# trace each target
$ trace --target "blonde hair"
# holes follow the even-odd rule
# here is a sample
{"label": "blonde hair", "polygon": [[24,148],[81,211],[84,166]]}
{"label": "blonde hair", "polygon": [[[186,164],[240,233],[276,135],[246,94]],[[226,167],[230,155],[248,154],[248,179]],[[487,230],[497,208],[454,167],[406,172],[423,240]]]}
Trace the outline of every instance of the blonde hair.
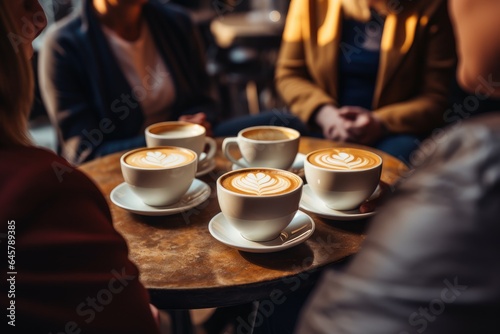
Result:
{"label": "blonde hair", "polygon": [[32,105],[34,92],[34,82],[31,64],[25,56],[24,51],[14,45],[16,38],[20,38],[11,15],[11,10],[7,2],[13,0],[0,0],[0,51],[0,93],[0,147],[4,147],[20,145],[28,146],[32,144],[28,134],[28,120]]}
{"label": "blonde hair", "polygon": [[383,15],[387,15],[388,9],[387,0],[342,0],[342,4],[344,15],[349,18],[354,19],[358,21],[365,22],[369,21],[371,17],[370,7],[376,10],[379,14]]}

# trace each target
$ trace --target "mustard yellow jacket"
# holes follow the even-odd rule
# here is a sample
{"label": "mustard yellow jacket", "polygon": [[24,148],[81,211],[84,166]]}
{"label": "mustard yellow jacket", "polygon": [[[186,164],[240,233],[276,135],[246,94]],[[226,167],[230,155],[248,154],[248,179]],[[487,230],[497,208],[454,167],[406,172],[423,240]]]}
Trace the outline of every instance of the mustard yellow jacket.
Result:
{"label": "mustard yellow jacket", "polygon": [[[454,36],[448,15],[446,0],[426,0],[412,1],[402,0],[390,2],[393,6],[384,21],[379,21],[383,26],[380,61],[372,108],[373,112],[381,119],[389,132],[418,134],[427,132],[443,123],[443,114],[447,107],[451,83],[454,74],[456,60]],[[298,115],[304,122],[311,123],[311,115],[321,106],[327,104],[338,106],[338,86],[342,84],[338,82],[338,59],[346,52],[354,52],[355,45],[342,45],[342,52],[340,47],[342,15],[341,0],[292,0],[288,13],[275,76],[277,89],[294,114]]]}

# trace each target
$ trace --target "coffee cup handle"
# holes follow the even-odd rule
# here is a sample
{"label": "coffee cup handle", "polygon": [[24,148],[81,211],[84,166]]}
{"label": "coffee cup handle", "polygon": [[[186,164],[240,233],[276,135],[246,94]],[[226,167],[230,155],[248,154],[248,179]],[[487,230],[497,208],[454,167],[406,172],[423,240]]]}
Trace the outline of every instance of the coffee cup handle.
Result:
{"label": "coffee cup handle", "polygon": [[222,149],[224,154],[228,160],[241,167],[245,167],[245,166],[241,164],[238,160],[233,157],[230,152],[230,147],[235,146],[239,148],[237,140],[239,138],[235,137],[228,137],[230,138],[225,138],[222,144]]}
{"label": "coffee cup handle", "polygon": [[205,146],[209,145],[208,146],[208,150],[205,155],[204,159],[200,160],[199,162],[199,166],[201,165],[203,169],[203,167],[214,158],[217,148],[217,144],[215,140],[213,138],[209,137],[205,137]]}

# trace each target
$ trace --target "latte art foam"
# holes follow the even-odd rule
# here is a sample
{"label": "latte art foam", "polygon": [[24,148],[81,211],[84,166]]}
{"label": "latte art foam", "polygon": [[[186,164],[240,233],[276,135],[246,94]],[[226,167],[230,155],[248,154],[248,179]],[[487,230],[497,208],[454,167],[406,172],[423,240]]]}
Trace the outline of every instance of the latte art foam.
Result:
{"label": "latte art foam", "polygon": [[251,171],[236,173],[224,178],[222,182],[223,187],[227,189],[238,193],[259,196],[266,196],[282,194],[290,191],[296,188],[300,183],[299,181],[289,176],[287,176],[279,172],[270,172],[255,170]]}
{"label": "latte art foam", "polygon": [[366,151],[354,149],[343,150],[335,149],[323,150],[312,155],[309,158],[310,163],[320,167],[341,170],[358,170],[370,168],[378,165],[381,162],[377,156]]}
{"label": "latte art foam", "polygon": [[138,167],[149,168],[168,168],[177,167],[185,164],[193,160],[195,158],[191,155],[183,151],[170,149],[159,149],[157,150],[145,150],[136,152],[131,154],[125,158],[125,162],[130,165]]}
{"label": "latte art foam", "polygon": [[260,196],[265,195],[280,193],[284,191],[290,187],[291,182],[287,179],[278,175],[270,175],[262,173],[249,173],[238,177],[232,180],[233,187],[245,192]]}
{"label": "latte art foam", "polygon": [[161,167],[172,167],[181,164],[187,160],[184,156],[175,153],[167,155],[161,152],[155,151],[153,152],[147,152],[146,156],[141,158],[141,163],[146,164],[153,165]]}

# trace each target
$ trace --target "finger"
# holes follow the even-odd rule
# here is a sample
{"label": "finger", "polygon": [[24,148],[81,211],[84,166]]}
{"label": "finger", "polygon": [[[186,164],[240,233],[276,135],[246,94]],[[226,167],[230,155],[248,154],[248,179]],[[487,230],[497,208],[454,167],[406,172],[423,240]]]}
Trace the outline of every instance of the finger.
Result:
{"label": "finger", "polygon": [[366,114],[371,112],[370,110],[357,106],[347,106],[345,107],[349,112],[353,113],[360,114]]}
{"label": "finger", "polygon": [[350,136],[349,135],[345,128],[336,128],[333,134],[334,140],[342,142],[344,142],[348,141]]}
{"label": "finger", "polygon": [[369,126],[372,122],[373,120],[370,114],[362,114],[356,119],[355,124],[355,126],[359,128],[365,128]]}
{"label": "finger", "polygon": [[206,114],[199,112],[201,113],[198,113],[190,115],[183,115],[179,117],[179,120],[198,124],[202,124],[206,119]]}
{"label": "finger", "polygon": [[339,109],[339,114],[343,117],[351,119],[355,119],[361,115],[368,113],[369,111],[363,108],[354,106],[346,106]]}
{"label": "finger", "polygon": [[341,116],[341,117],[349,120],[353,120],[360,114],[348,108],[341,108],[339,111],[339,116]]}
{"label": "finger", "polygon": [[340,141],[342,140],[340,135],[338,129],[334,127],[331,127],[327,132],[325,136],[327,139],[336,141]]}
{"label": "finger", "polygon": [[198,124],[202,124],[204,121],[204,117],[202,115],[198,114],[194,114],[190,119],[191,122]]}
{"label": "finger", "polygon": [[180,121],[189,122],[189,120],[191,116],[192,115],[181,115],[178,120]]}
{"label": "finger", "polygon": [[349,129],[347,132],[347,141],[352,142],[358,142],[362,134],[357,131],[357,129]]}
{"label": "finger", "polygon": [[201,112],[194,114],[195,118],[199,119],[202,122],[206,121],[207,117],[205,113]]}
{"label": "finger", "polygon": [[346,132],[349,137],[357,138],[362,135],[365,131],[365,129],[358,127],[356,121],[346,121],[345,124],[345,128]]}
{"label": "finger", "polygon": [[333,139],[332,137],[332,133],[334,129],[333,127],[326,127],[324,128],[323,129],[323,136],[327,139]]}

